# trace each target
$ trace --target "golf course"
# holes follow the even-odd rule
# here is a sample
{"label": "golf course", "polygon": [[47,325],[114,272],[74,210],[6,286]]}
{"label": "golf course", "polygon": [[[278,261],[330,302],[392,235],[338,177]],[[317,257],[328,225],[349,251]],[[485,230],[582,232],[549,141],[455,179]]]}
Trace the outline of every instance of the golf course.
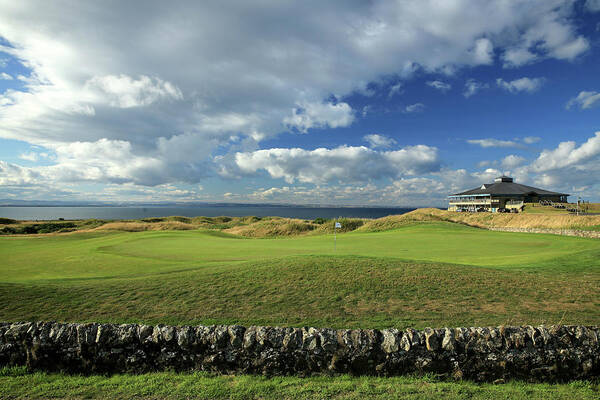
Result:
{"label": "golf course", "polygon": [[[29,235],[6,235],[1,237],[0,321],[42,321],[136,323],[184,325],[226,324],[350,328],[396,328],[560,324],[597,325],[600,312],[600,240],[547,234],[498,232],[446,221],[411,221],[388,229],[376,222],[351,231],[333,234],[326,226],[334,221],[324,221],[325,228],[300,235],[249,237],[228,229],[146,230],[137,232],[93,229],[64,233]],[[107,392],[114,396],[145,398],[144,390],[160,380],[160,385],[181,385],[173,397],[197,396],[196,389],[208,398],[250,397],[271,398],[315,397],[358,398],[362,395],[392,397],[402,394],[414,398],[428,398],[434,391],[448,398],[459,398],[466,393],[473,398],[505,397],[516,398],[545,398],[550,393],[592,398],[599,393],[597,383],[587,382],[565,385],[503,385],[501,390],[489,385],[439,382],[433,378],[308,378],[221,377],[208,375],[166,374],[88,378],[30,372],[5,368],[0,375],[0,387],[5,397],[50,397],[57,393],[66,398],[93,397]],[[22,380],[38,380],[33,393]],[[241,226],[246,234],[253,224]],[[243,380],[245,391],[238,391]]]}
{"label": "golf course", "polygon": [[516,324],[595,324],[600,313],[600,240],[540,234],[497,232],[446,222],[421,222],[386,231],[338,233],[334,249],[334,235],[329,233],[286,237],[248,238],[215,230],[119,232],[111,231],[76,232],[69,234],[9,236],[0,237],[0,252],[3,258],[0,288],[0,321],[40,320],[193,324],[225,324],[299,326],[309,325],[338,328],[428,327]]}

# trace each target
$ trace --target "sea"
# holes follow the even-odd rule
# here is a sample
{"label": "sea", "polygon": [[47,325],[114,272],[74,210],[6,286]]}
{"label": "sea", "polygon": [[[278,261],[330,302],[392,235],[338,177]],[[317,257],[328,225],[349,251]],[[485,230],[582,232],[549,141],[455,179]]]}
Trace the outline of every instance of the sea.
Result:
{"label": "sea", "polygon": [[404,214],[416,208],[346,207],[312,207],[243,205],[238,206],[226,205],[212,205],[210,206],[63,206],[0,206],[0,217],[22,220],[54,220],[99,219],[112,220],[137,219],[153,217],[180,216],[192,217],[197,216],[229,216],[233,217],[250,216],[264,217],[273,216],[311,220],[317,218],[378,218],[390,215]]}

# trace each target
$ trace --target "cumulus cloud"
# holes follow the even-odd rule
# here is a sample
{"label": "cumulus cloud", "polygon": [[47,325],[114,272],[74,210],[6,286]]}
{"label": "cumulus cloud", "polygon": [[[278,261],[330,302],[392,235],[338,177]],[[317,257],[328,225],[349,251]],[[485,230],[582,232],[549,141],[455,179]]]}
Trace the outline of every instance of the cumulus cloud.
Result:
{"label": "cumulus cloud", "polygon": [[[69,2],[69,12],[57,12],[54,4],[24,0],[2,3],[0,17],[3,40],[0,51],[9,55],[11,64],[23,64],[22,89],[9,90],[0,95],[0,137],[42,146],[57,155],[53,173],[65,179],[154,185],[172,181],[197,182],[210,168],[205,164],[223,160],[213,155],[228,151],[244,153],[258,148],[259,142],[279,134],[287,128],[304,132],[323,127],[344,127],[353,123],[355,116],[345,97],[355,92],[365,92],[370,83],[393,79],[405,81],[418,71],[453,74],[465,67],[494,63],[495,54],[512,66],[547,58],[572,60],[589,47],[587,40],[578,33],[572,20],[574,4],[552,0],[477,2],[449,2],[442,7],[437,1],[369,2],[324,2],[317,7],[309,2],[293,2],[265,8],[243,1],[227,4],[200,2],[169,3],[149,0],[142,8],[111,0],[100,9],[94,2]],[[486,86],[473,80],[464,88],[467,98]],[[235,145],[246,148],[230,148],[233,136],[241,138]],[[3,169],[19,175],[17,168]],[[95,150],[106,158],[94,157]]]}
{"label": "cumulus cloud", "polygon": [[344,181],[363,182],[388,177],[397,177],[403,175],[412,175],[432,172],[439,168],[438,152],[436,148],[423,145],[416,145],[393,151],[376,151],[363,146],[357,147],[343,146],[331,149],[323,148],[312,150],[306,150],[298,148],[275,148],[242,153],[238,152],[235,156],[235,164],[242,174],[254,174],[263,169],[273,178],[283,178],[288,184],[296,181],[308,183],[321,183],[335,181]]}
{"label": "cumulus cloud", "polygon": [[451,84],[439,80],[435,80],[433,81],[427,81],[426,84],[431,87],[441,91],[445,92],[451,89]]}
{"label": "cumulus cloud", "polygon": [[13,77],[7,73],[3,72],[1,73],[0,74],[0,80],[13,80]]}
{"label": "cumulus cloud", "polygon": [[478,81],[474,79],[470,79],[466,81],[465,86],[463,93],[464,97],[468,98],[474,95],[480,91],[484,89],[489,88],[489,86],[487,83],[483,83]]}
{"label": "cumulus cloud", "polygon": [[[578,34],[575,28],[570,25],[559,22],[569,18],[572,4],[556,2],[554,10],[550,13],[540,10],[529,10],[538,15],[535,21],[521,31],[521,42],[506,46],[502,58],[504,62],[504,67],[511,68],[531,63],[548,57],[565,60],[572,60],[589,49],[590,45],[586,38]],[[530,2],[531,7],[537,6]]]}
{"label": "cumulus cloud", "polygon": [[392,138],[383,135],[375,134],[370,134],[363,137],[364,140],[369,143],[369,147],[374,148],[388,148],[396,144],[398,142]]}
{"label": "cumulus cloud", "polygon": [[475,45],[472,50],[472,54],[475,64],[479,64],[488,65],[493,63],[493,45],[491,41],[487,38],[480,38],[475,41]]}
{"label": "cumulus cloud", "polygon": [[520,156],[514,155],[509,155],[505,157],[504,157],[501,162],[501,166],[506,169],[512,169],[523,164],[526,160],[525,158]]}
{"label": "cumulus cloud", "polygon": [[575,106],[579,106],[582,109],[587,109],[593,107],[600,99],[600,92],[590,91],[581,91],[577,96],[569,100],[566,106],[567,110]]}
{"label": "cumulus cloud", "polygon": [[328,127],[333,128],[349,126],[354,121],[354,114],[352,109],[347,103],[341,102],[336,104],[315,102],[316,103],[305,103],[293,109],[293,115],[289,117],[284,118],[283,121],[287,126],[298,129],[301,132],[306,133],[309,129],[316,128],[323,128]]}
{"label": "cumulus cloud", "polygon": [[391,86],[388,94],[388,98],[392,98],[394,95],[403,93],[402,92],[402,88],[403,84],[400,82]]}
{"label": "cumulus cloud", "polygon": [[545,80],[544,78],[532,78],[525,77],[510,81],[506,81],[500,78],[497,79],[496,82],[499,87],[512,93],[522,92],[526,92],[531,93],[537,91],[543,84]]}
{"label": "cumulus cloud", "polygon": [[[543,150],[539,156],[532,165],[533,169],[537,172],[546,171],[561,168],[576,166],[582,167],[582,163],[586,163],[591,161],[600,162],[600,131],[584,143],[578,147],[574,141],[561,142],[554,150]],[[600,163],[597,167],[600,168]]]}
{"label": "cumulus cloud", "polygon": [[372,184],[360,185],[333,185],[308,187],[304,186],[289,186],[262,188],[252,193],[246,197],[253,201],[264,201],[284,203],[307,204],[326,204],[367,205],[371,204],[378,205],[428,206],[443,205],[447,192],[443,183],[435,179],[418,177],[419,178],[403,178],[395,180],[384,186],[377,186]]}
{"label": "cumulus cloud", "polygon": [[425,109],[425,105],[421,103],[414,103],[416,104],[409,105],[405,107],[404,112],[409,113],[421,112]]}
{"label": "cumulus cloud", "polygon": [[15,164],[10,163],[0,160],[0,186],[20,186],[38,183],[42,176],[39,172],[32,168],[23,167]]}
{"label": "cumulus cloud", "polygon": [[153,78],[143,75],[138,79],[134,79],[126,75],[122,74],[118,76],[111,75],[103,76],[95,76],[86,82],[86,87],[92,90],[98,90],[107,97],[109,105],[114,107],[125,108],[144,106],[149,105],[161,99],[183,100],[183,96],[181,90],[170,82],[166,82],[158,78]]}
{"label": "cumulus cloud", "polygon": [[501,160],[498,168],[489,167],[495,163],[487,162],[479,164],[482,170],[470,171],[463,169],[453,169],[439,168],[429,173],[430,177],[403,177],[392,179],[388,185],[378,186],[371,184],[355,185],[299,186],[285,186],[259,190],[252,194],[254,200],[267,199],[277,201],[292,201],[300,203],[305,202],[327,204],[327,200],[336,199],[349,204],[384,204],[431,205],[444,206],[447,195],[480,186],[483,183],[490,183],[508,169],[517,182],[552,190],[578,194],[584,196],[598,196],[600,192],[600,183],[596,180],[600,173],[600,131],[583,143],[567,142],[560,143],[556,148],[543,150],[531,164],[523,157],[516,155],[509,155]]}

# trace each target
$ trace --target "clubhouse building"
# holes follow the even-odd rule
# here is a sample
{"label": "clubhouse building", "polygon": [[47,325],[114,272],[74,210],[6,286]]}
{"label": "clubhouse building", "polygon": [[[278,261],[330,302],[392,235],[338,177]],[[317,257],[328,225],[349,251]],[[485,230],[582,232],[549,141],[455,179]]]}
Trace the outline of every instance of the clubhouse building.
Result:
{"label": "clubhouse building", "polygon": [[494,183],[484,184],[480,187],[463,192],[454,194],[449,196],[449,202],[448,211],[481,212],[518,212],[522,211],[526,203],[548,202],[557,203],[566,203],[569,194],[553,192],[515,183],[511,177],[502,176],[495,179]]}

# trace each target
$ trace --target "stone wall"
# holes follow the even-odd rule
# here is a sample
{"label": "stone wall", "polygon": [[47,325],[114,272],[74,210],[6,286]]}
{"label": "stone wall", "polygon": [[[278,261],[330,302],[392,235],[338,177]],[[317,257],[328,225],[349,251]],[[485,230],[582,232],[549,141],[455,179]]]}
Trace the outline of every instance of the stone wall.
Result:
{"label": "stone wall", "polygon": [[502,227],[490,227],[485,229],[496,231],[514,232],[529,233],[537,233],[554,234],[559,235],[580,237],[593,238],[600,238],[600,231],[590,231],[567,229],[557,229],[535,228],[524,228]]}
{"label": "stone wall", "polygon": [[561,381],[600,377],[600,327],[568,326],[454,328],[415,330],[335,330],[331,329],[222,326],[163,326],[95,324],[68,324],[51,322],[21,323],[0,323],[0,365],[27,365],[33,369],[85,373],[137,373],[166,370],[184,371],[199,370],[227,373],[245,373],[275,375],[300,375],[345,373],[384,376],[411,373],[434,373],[453,378],[486,381],[521,379],[532,381]]}

